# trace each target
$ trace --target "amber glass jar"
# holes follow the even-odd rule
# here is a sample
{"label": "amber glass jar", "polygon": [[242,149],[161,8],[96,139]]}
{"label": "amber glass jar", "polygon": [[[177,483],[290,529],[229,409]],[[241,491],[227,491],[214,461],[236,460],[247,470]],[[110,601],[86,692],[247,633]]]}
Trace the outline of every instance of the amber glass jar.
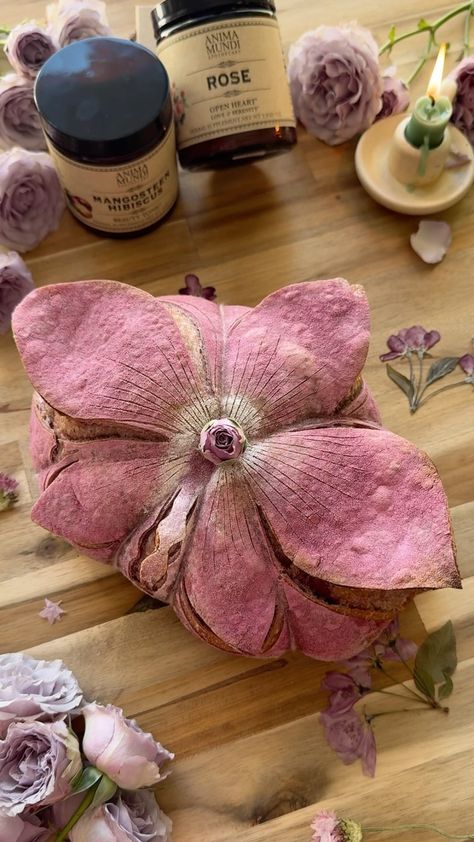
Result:
{"label": "amber glass jar", "polygon": [[169,82],[165,68],[152,52],[135,43],[112,37],[95,37],[73,43],[53,55],[42,68],[36,80],[35,96],[48,146],[64,188],[69,209],[78,220],[95,231],[112,236],[133,236],[151,230],[166,216],[176,201],[178,190],[175,132]]}
{"label": "amber glass jar", "polygon": [[296,125],[287,78],[274,0],[163,0],[151,11],[157,46],[157,53],[167,70],[170,78],[177,130],[177,145],[182,167],[210,169],[236,162],[286,151],[296,143]]}

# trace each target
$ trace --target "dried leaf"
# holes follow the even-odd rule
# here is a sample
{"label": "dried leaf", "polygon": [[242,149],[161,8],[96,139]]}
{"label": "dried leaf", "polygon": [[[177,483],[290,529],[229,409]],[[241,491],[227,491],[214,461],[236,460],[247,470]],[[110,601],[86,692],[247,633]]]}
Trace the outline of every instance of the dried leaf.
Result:
{"label": "dried leaf", "polygon": [[438,692],[438,697],[440,701],[444,700],[450,696],[452,692],[454,687],[452,679],[450,676],[448,676],[445,683],[440,686]]}
{"label": "dried leaf", "polygon": [[433,680],[429,673],[420,666],[415,666],[414,677],[416,687],[426,696],[432,699],[435,699],[435,685]]}
{"label": "dried leaf", "polygon": [[414,384],[407,377],[388,364],[386,365],[388,377],[405,393],[408,398],[411,405],[415,394]]}
{"label": "dried leaf", "polygon": [[435,684],[449,684],[448,680],[455,672],[457,665],[456,640],[452,623],[448,621],[443,627],[429,635],[419,649],[415,661],[415,669],[424,681],[427,673]]}
{"label": "dried leaf", "polygon": [[457,357],[446,357],[436,361],[431,366],[426,381],[426,385],[429,385],[442,378],[453,371],[457,366],[459,358]]}

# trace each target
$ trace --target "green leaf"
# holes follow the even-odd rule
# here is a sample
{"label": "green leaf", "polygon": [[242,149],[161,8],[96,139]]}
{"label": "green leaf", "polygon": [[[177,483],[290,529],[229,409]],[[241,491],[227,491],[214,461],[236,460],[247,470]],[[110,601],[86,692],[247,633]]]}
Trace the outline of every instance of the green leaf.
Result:
{"label": "green leaf", "polygon": [[459,358],[457,357],[446,357],[434,362],[431,366],[426,379],[426,385],[429,385],[442,378],[453,371],[457,366]]}
{"label": "green leaf", "polygon": [[79,793],[84,792],[94,786],[102,777],[103,773],[93,766],[85,767],[82,772],[73,784],[73,789],[74,793]]}
{"label": "green leaf", "polygon": [[453,691],[454,687],[452,679],[450,676],[448,676],[445,683],[440,686],[438,692],[438,697],[440,701],[441,701],[449,697]]}
{"label": "green leaf", "polygon": [[422,676],[429,675],[435,684],[448,684],[444,691],[445,693],[449,688],[448,680],[455,672],[457,665],[456,640],[452,623],[448,621],[445,625],[428,636],[418,650],[415,662],[415,668]]}
{"label": "green leaf", "polygon": [[418,21],[417,26],[418,30],[424,30],[429,29],[432,27],[431,26],[427,20],[423,18],[422,18]]}
{"label": "green leaf", "polygon": [[117,786],[107,775],[103,774],[95,793],[91,806],[99,806],[111,800],[117,790]]}
{"label": "green leaf", "polygon": [[413,383],[406,376],[399,372],[387,363],[387,373],[389,377],[405,394],[408,398],[411,406],[415,393],[415,389]]}
{"label": "green leaf", "polygon": [[392,25],[389,31],[388,36],[388,40],[391,45],[394,41],[396,36],[396,29],[395,25]]}
{"label": "green leaf", "polygon": [[431,675],[419,666],[415,666],[414,673],[415,686],[426,696],[431,699],[435,700],[435,685]]}

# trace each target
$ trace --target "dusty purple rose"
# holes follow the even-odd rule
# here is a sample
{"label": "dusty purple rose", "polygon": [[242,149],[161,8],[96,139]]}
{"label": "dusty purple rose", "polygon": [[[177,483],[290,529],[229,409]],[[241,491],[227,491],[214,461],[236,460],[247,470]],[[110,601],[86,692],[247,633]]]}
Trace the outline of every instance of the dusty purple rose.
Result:
{"label": "dusty purple rose", "polygon": [[189,295],[206,299],[212,301],[216,299],[216,291],[214,287],[202,287],[199,277],[193,274],[189,274],[185,276],[185,287],[179,290],[179,295]]}
{"label": "dusty purple rose", "polygon": [[380,111],[377,114],[375,119],[378,120],[396,114],[404,112],[408,107],[410,100],[410,94],[407,85],[400,79],[395,76],[396,67],[389,67],[384,71],[382,76],[383,82],[382,103]]}
{"label": "dusty purple rose", "polygon": [[387,361],[406,356],[412,353],[423,353],[431,348],[440,341],[441,337],[440,332],[433,330],[428,332],[422,326],[414,326],[410,328],[400,330],[397,335],[391,335],[387,341],[389,352],[380,356],[380,361]]}
{"label": "dusty purple rose", "polygon": [[0,816],[14,816],[30,810],[50,805],[68,796],[71,791],[71,783],[80,772],[82,767],[79,745],[76,738],[63,721],[46,723],[38,722],[14,722],[9,726],[5,739],[0,742]]}
{"label": "dusty purple rose", "polygon": [[0,838],[1,842],[47,842],[51,837],[51,832],[34,816],[0,816]]}
{"label": "dusty purple rose", "polygon": [[472,55],[463,59],[453,70],[448,76],[457,82],[457,92],[453,102],[453,113],[452,120],[455,126],[462,131],[474,146],[474,56]]}
{"label": "dusty purple rose", "polygon": [[71,842],[128,842],[170,842],[172,825],[171,821],[159,808],[152,792],[148,791],[138,792],[121,792],[113,803],[108,803],[87,812],[69,834]]}
{"label": "dusty purple rose", "polygon": [[0,655],[0,738],[5,735],[10,723],[16,719],[48,721],[52,719],[63,718],[79,709],[82,699],[82,693],[73,674],[68,670],[60,660],[50,661],[39,661],[23,653],[13,653]]}
{"label": "dusty purple rose", "polygon": [[315,30],[306,33],[289,49],[289,78],[296,115],[309,132],[330,145],[337,145],[352,138],[372,124],[382,105],[383,81],[380,73],[377,44],[369,31],[357,25],[321,26]]}
{"label": "dusty purple rose", "polygon": [[83,741],[83,751],[88,760],[121,787],[132,790],[154,785],[167,776],[162,771],[162,766],[174,756],[153,739],[152,735],[141,730],[135,721],[124,717],[122,710],[111,705],[103,706],[94,703],[86,706],[83,711],[85,719],[85,731]]}
{"label": "dusty purple rose", "polygon": [[39,70],[49,57],[57,50],[49,34],[34,21],[29,21],[18,25],[11,30],[5,45],[5,52],[10,63],[15,72],[31,79],[35,78]]}
{"label": "dusty purple rose", "polygon": [[241,454],[245,448],[246,441],[244,433],[238,424],[226,418],[211,420],[203,429],[200,435],[200,449],[205,458],[216,465],[228,460],[237,459]]}
{"label": "dusty purple rose", "polygon": [[0,334],[6,333],[10,327],[12,314],[14,309],[19,303],[34,287],[33,279],[26,265],[19,255],[15,252],[9,252],[8,254],[0,253]]}
{"label": "dusty purple rose", "polygon": [[64,194],[50,156],[44,153],[34,153],[18,148],[14,148],[0,155],[0,244],[24,252],[34,248],[51,232],[57,228],[65,206]]}
{"label": "dusty purple rose", "polygon": [[76,41],[91,37],[111,35],[106,13],[106,4],[100,0],[60,0],[60,2],[51,4],[47,7],[48,30],[55,43],[61,48]]}
{"label": "dusty purple rose", "polygon": [[474,356],[470,354],[466,354],[459,359],[459,364],[461,368],[467,376],[465,380],[474,384]]}
{"label": "dusty purple rose", "polygon": [[[18,499],[17,491],[18,489],[18,483],[16,479],[4,473],[0,473],[0,512],[10,508]],[[0,737],[1,735],[1,717],[0,719]],[[1,692],[1,678],[0,680],[0,694]]]}
{"label": "dusty purple rose", "polygon": [[0,79],[0,145],[6,148],[13,146],[18,146],[31,151],[40,151],[46,149],[46,144],[41,126],[40,118],[34,100],[34,93],[33,82],[29,79],[16,74],[8,74]]}
{"label": "dusty purple rose", "polygon": [[331,671],[326,673],[321,683],[322,687],[330,691],[330,702],[328,710],[332,715],[340,714],[344,714],[352,710],[353,706],[362,696],[362,692],[351,675],[340,673],[335,671]]}

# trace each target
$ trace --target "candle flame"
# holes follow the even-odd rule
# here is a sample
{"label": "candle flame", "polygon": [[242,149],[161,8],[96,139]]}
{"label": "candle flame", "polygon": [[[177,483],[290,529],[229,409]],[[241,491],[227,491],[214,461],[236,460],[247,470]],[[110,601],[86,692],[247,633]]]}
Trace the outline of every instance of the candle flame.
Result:
{"label": "candle flame", "polygon": [[443,78],[443,74],[446,54],[447,44],[443,43],[440,48],[435,64],[427,89],[427,95],[435,100],[439,97]]}

